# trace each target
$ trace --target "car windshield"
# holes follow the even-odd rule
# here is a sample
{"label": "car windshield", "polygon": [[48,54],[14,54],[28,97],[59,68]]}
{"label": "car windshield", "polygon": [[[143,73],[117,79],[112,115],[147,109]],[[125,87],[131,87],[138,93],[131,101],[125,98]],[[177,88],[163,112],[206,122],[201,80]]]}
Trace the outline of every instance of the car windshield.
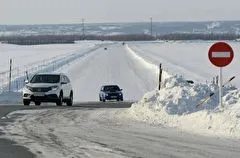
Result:
{"label": "car windshield", "polygon": [[31,79],[30,83],[56,83],[60,82],[60,75],[36,75]]}
{"label": "car windshield", "polygon": [[105,86],[104,89],[104,91],[120,91],[120,88],[117,86]]}

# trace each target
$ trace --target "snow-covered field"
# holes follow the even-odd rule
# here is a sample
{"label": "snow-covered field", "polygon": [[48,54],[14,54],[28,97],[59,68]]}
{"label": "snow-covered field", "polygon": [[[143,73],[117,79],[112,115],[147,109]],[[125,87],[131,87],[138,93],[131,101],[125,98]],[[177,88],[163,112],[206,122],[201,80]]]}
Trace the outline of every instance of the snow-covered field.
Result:
{"label": "snow-covered field", "polygon": [[[157,42],[133,42],[128,46],[139,55],[149,62],[159,66],[160,61],[163,65],[163,68],[169,72],[167,73],[174,74],[183,75],[186,79],[190,79],[199,82],[206,82],[206,79],[209,83],[213,78],[219,74],[219,69],[210,63],[208,56],[208,51],[212,44],[217,41],[170,41],[166,42],[162,41]],[[234,51],[234,58],[231,64],[223,68],[223,76],[224,80],[225,80],[233,76],[237,76],[235,80],[231,82],[239,88],[240,88],[240,73],[239,69],[240,57],[240,47],[239,42],[233,42],[229,41],[228,43],[231,45]]]}
{"label": "snow-covered field", "polygon": [[80,57],[88,53],[90,50],[95,49],[102,43],[98,41],[89,42],[85,41],[83,42],[78,42],[75,44],[66,44],[62,45],[58,44],[52,45],[44,45],[22,46],[6,44],[0,44],[0,54],[1,58],[0,69],[0,89],[3,91],[6,87],[8,83],[9,77],[9,60],[12,59],[12,81],[13,81],[12,85],[11,90],[15,91],[21,89],[23,85],[27,70],[29,75],[43,71],[45,72],[54,71],[63,67],[64,66],[68,65]]}
{"label": "snow-covered field", "polygon": [[[70,78],[74,87],[75,101],[97,101],[100,86],[104,84],[119,84],[123,91],[125,100],[139,100],[128,109],[108,109],[79,111],[75,109],[65,110],[59,110],[55,109],[26,111],[14,112],[26,114],[4,129],[6,136],[30,148],[41,157],[74,157],[81,154],[85,157],[95,157],[100,154],[103,157],[132,157],[137,155],[126,154],[120,150],[109,148],[106,144],[114,146],[119,134],[121,138],[130,139],[126,129],[131,126],[135,126],[129,130],[141,129],[143,133],[147,133],[148,129],[142,128],[128,120],[138,121],[146,123],[157,128],[161,128],[164,126],[171,127],[190,132],[200,134],[238,139],[240,138],[240,111],[239,70],[239,55],[238,51],[239,47],[237,43],[231,43],[235,51],[235,58],[232,64],[223,70],[225,79],[236,75],[236,80],[224,87],[223,99],[224,107],[219,107],[218,102],[218,95],[214,95],[211,99],[198,107],[195,106],[206,96],[217,89],[217,85],[210,82],[213,76],[218,74],[217,69],[211,65],[207,58],[207,51],[212,42],[197,42],[132,42],[124,47],[121,43],[111,43],[106,51],[103,49],[107,43],[100,46],[75,60],[70,60],[68,64],[53,71],[58,71],[65,72]],[[159,61],[163,63],[164,67],[162,87],[160,91],[156,90],[158,78],[157,79]],[[120,143],[131,145],[131,141],[137,142],[138,138]],[[186,79],[195,80],[194,84],[187,83]],[[139,145],[135,148],[135,152],[145,152],[139,150]],[[114,132],[118,127],[122,129],[116,133]],[[13,117],[14,113],[7,116]],[[62,152],[58,152],[61,146]]]}

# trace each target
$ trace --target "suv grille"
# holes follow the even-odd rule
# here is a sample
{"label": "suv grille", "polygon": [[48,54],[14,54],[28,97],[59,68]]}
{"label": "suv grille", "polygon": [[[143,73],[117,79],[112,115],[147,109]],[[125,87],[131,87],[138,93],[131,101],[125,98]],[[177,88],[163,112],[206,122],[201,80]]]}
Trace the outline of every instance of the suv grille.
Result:
{"label": "suv grille", "polygon": [[120,94],[118,93],[108,93],[109,96],[118,96]]}
{"label": "suv grille", "polygon": [[32,88],[32,91],[35,92],[47,92],[51,90],[51,87],[43,87],[45,88],[41,87],[36,87]]}

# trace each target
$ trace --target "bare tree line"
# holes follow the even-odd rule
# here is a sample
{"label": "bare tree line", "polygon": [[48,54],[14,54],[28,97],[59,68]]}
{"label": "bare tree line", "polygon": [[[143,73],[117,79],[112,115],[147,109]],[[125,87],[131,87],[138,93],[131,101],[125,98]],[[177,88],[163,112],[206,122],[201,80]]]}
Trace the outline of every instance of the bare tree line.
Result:
{"label": "bare tree line", "polygon": [[133,34],[111,35],[106,36],[102,35],[43,35],[21,36],[0,36],[0,41],[3,42],[12,44],[25,45],[47,44],[66,43],[74,43],[75,41],[82,40],[100,40],[121,41],[141,41],[162,40],[236,40],[240,38],[240,35],[228,33],[223,33],[215,34],[211,33],[207,34],[195,33],[174,33],[172,34],[153,36],[146,34]]}
{"label": "bare tree line", "polygon": [[240,35],[228,33],[206,33],[208,34],[202,33],[176,33],[172,34],[169,34],[156,37],[161,40],[236,40],[240,38]]}

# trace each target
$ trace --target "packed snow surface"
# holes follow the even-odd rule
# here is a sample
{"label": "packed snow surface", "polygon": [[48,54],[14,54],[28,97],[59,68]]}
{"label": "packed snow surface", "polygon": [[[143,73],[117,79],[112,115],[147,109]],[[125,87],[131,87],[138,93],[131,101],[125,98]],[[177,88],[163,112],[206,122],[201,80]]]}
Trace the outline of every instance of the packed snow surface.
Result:
{"label": "packed snow surface", "polygon": [[[158,66],[161,62],[163,68],[171,74],[175,74],[184,76],[187,80],[192,80],[203,83],[207,81],[207,82],[211,82],[215,76],[219,75],[219,68],[215,66],[209,61],[208,56],[208,51],[211,46],[218,41],[157,41],[155,42],[133,42],[128,45],[129,48],[133,50],[136,54],[140,56],[148,62]],[[240,73],[239,69],[240,57],[240,47],[239,42],[225,41],[230,44],[234,51],[234,58],[231,64],[223,68],[223,79],[224,81],[233,76],[236,76],[236,80],[235,78],[231,83],[240,89]]]}
{"label": "packed snow surface", "polygon": [[150,91],[156,87],[157,83],[157,67],[151,65],[147,65],[137,56],[133,53],[128,51],[122,44],[118,43],[117,44],[109,45],[107,50],[104,50],[104,47],[96,50],[89,55],[83,58],[81,58],[71,66],[59,71],[64,72],[69,76],[73,86],[74,93],[75,93],[74,97],[76,102],[85,101],[99,101],[99,93],[101,86],[109,84],[116,84],[120,86],[123,90],[124,100],[139,100],[146,92]]}
{"label": "packed snow surface", "polygon": [[[58,109],[58,108],[42,110],[24,110],[14,112],[1,119],[16,119],[15,122],[10,124],[2,129],[5,134],[4,137],[18,142],[17,143],[26,147],[40,158],[69,158],[110,157],[151,157],[155,158],[162,157],[180,157],[184,158],[201,157],[237,157],[239,154],[239,143],[235,141],[216,138],[198,136],[162,126],[155,126],[130,120],[123,116],[125,109],[93,109],[77,107],[73,108],[68,108]],[[201,121],[194,120],[185,124],[193,123],[197,130],[203,131],[203,122],[208,122],[218,121],[219,124],[211,123],[212,128],[208,127],[205,131],[214,129],[214,125],[218,125],[226,120],[222,117],[230,113],[228,112],[213,115],[211,121],[207,114],[200,114],[195,116]],[[227,121],[222,129],[227,128],[230,121]],[[178,116],[168,123],[174,123]],[[232,127],[237,121],[233,119],[234,123],[231,124]],[[232,118],[237,113],[231,113]],[[233,130],[237,136],[239,132]],[[216,130],[216,136],[219,130]]]}
{"label": "packed snow surface", "polygon": [[[92,51],[88,54],[80,57],[69,65],[57,71],[63,71],[69,75],[74,86],[75,100],[78,101],[98,100],[98,92],[101,85],[106,84],[119,84],[124,90],[124,97],[128,100],[139,100],[132,105],[130,109],[103,109],[99,110],[93,109],[55,109],[24,111],[20,111],[9,114],[7,118],[15,117],[18,114],[26,114],[2,129],[8,138],[12,139],[23,145],[27,146],[40,157],[94,157],[98,156],[107,157],[135,157],[137,152],[141,153],[147,158],[146,151],[151,151],[153,155],[158,148],[145,147],[148,149],[143,149],[141,145],[151,140],[153,144],[157,137],[149,138],[148,131],[154,127],[158,129],[162,129],[162,127],[172,127],[182,131],[186,131],[197,134],[227,138],[240,139],[240,90],[234,86],[239,84],[235,81],[233,86],[230,82],[223,89],[223,107],[219,107],[217,91],[218,86],[214,83],[210,82],[205,83],[206,78],[212,75],[209,70],[211,66],[205,62],[199,62],[195,57],[189,64],[187,59],[195,55],[184,56],[174,55],[160,55],[153,52],[143,54],[142,45],[134,43],[124,46],[119,43],[113,43],[105,50],[101,47]],[[188,54],[192,53],[185,43],[162,43],[150,43],[150,45],[157,45],[175,48],[188,50]],[[161,89],[157,91],[157,81],[158,65],[161,58],[165,66],[162,77]],[[231,71],[227,76],[234,76],[239,77],[236,66],[236,58]],[[213,92],[217,92],[210,99],[197,107],[198,103]],[[145,141],[138,144],[140,135],[136,130],[146,133]],[[149,128],[140,128],[139,122],[144,122],[151,125]],[[127,152],[133,140],[135,142],[133,147],[135,152]],[[198,46],[202,49],[206,49],[209,43]],[[173,154],[167,156],[180,156],[176,150]],[[197,53],[201,61],[203,57],[202,53]],[[191,84],[186,80],[193,79],[195,83]],[[198,47],[197,43],[191,44],[190,47]],[[116,148],[118,141],[120,141],[121,148]],[[176,60],[180,58],[185,60]],[[171,140],[169,136],[167,141]],[[172,149],[168,152],[172,153]],[[193,157],[197,155],[189,155]]]}

